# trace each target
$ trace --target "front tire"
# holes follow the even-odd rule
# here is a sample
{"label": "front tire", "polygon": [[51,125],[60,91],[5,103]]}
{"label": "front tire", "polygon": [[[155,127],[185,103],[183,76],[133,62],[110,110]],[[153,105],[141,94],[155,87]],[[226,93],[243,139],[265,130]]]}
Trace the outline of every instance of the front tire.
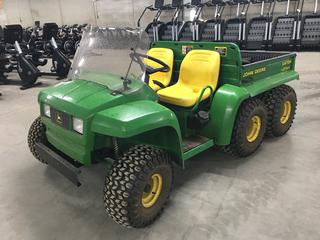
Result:
{"label": "front tire", "polygon": [[258,99],[254,98],[245,101],[241,106],[239,110],[233,130],[231,142],[226,148],[225,146],[225,151],[230,154],[237,157],[246,157],[252,154],[259,148],[262,143],[266,128],[267,116],[265,108],[263,102]]}
{"label": "front tire", "polygon": [[263,100],[266,106],[268,113],[268,121],[266,133],[266,136],[273,137],[278,137],[282,136],[288,132],[292,125],[296,113],[297,103],[297,97],[295,92],[293,88],[287,85],[283,85],[279,87],[272,90],[268,92],[263,96]]}
{"label": "front tire", "polygon": [[110,217],[117,223],[127,227],[143,228],[149,225],[155,221],[161,214],[169,197],[172,188],[173,178],[173,167],[170,157],[165,151],[154,148],[150,146],[139,145],[131,148],[118,160],[114,164],[109,174],[106,178],[104,190],[104,198],[105,208]]}
{"label": "front tire", "polygon": [[46,142],[45,127],[41,120],[41,117],[37,117],[39,118],[35,119],[31,126],[29,130],[28,137],[28,144],[30,151],[37,160],[44,164],[48,164],[47,163],[45,160],[41,159],[37,151],[36,152],[35,144],[41,142],[41,143],[45,143]]}

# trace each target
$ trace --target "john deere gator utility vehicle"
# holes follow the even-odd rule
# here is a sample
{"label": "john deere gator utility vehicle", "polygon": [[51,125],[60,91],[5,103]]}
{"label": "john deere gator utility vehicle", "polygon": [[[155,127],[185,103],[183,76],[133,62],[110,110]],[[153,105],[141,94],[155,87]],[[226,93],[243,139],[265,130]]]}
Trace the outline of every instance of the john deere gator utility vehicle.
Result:
{"label": "john deere gator utility vehicle", "polygon": [[79,169],[102,161],[110,162],[110,168],[106,170],[106,178],[104,188],[104,202],[107,213],[118,223],[128,227],[144,227],[150,224],[159,216],[168,200],[173,184],[173,163],[184,168],[187,160],[214,146],[218,146],[239,157],[245,157],[255,152],[261,144],[265,136],[277,137],[285,134],[290,128],[294,118],[297,103],[296,94],[292,88],[284,84],[299,77],[295,69],[295,54],[289,53],[240,51],[238,46],[232,43],[212,42],[155,42],[151,44],[147,35],[143,31],[130,29],[106,29],[90,28],[85,32],[79,49],[75,57],[68,80],[40,92],[39,99],[41,116],[34,121],[29,132],[28,141],[31,152],[42,163],[51,165],[76,185],[81,186],[78,179]]}

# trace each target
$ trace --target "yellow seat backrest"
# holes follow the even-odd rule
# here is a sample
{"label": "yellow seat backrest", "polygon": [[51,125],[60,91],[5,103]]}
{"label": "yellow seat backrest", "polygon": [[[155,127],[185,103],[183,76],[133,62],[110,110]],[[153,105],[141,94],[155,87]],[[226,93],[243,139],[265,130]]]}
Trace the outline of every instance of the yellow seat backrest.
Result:
{"label": "yellow seat backrest", "polygon": [[[220,54],[214,51],[206,50],[193,50],[187,54],[181,63],[179,79],[175,85],[171,86],[157,92],[159,96],[161,101],[167,103],[183,107],[194,107],[198,100],[202,101],[210,97],[212,93],[207,87],[210,86],[214,92],[216,90],[219,76],[220,66]],[[203,89],[207,89],[202,94],[201,93]]]}
{"label": "yellow seat backrest", "polygon": [[187,54],[181,63],[180,72],[178,83],[186,86],[190,88],[195,92],[201,92],[203,88],[207,86],[211,86],[214,92],[216,90],[219,76],[220,66],[220,55],[218,52],[207,50],[193,50]]}
{"label": "yellow seat backrest", "polygon": [[[168,72],[158,72],[150,75],[149,84],[150,87],[155,91],[157,91],[161,89],[161,87],[153,83],[155,82],[152,81],[157,81],[159,82],[166,87],[168,86],[171,80],[172,76],[174,58],[174,54],[172,50],[171,49],[163,48],[153,48],[148,51],[147,55],[156,58],[160,60],[169,66],[169,68],[170,68]],[[145,58],[144,62],[146,65],[157,68],[162,66],[159,64],[151,60]]]}

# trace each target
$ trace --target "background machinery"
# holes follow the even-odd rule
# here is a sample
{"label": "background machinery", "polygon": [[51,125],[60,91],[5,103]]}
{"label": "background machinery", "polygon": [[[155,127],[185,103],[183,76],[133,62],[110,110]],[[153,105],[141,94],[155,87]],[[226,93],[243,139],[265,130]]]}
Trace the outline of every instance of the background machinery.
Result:
{"label": "background machinery", "polygon": [[[244,48],[250,50],[262,50],[267,49],[268,45],[268,40],[271,33],[272,27],[273,15],[275,4],[275,0],[258,0],[251,3],[256,4],[260,4],[261,6],[260,16],[259,17],[255,17],[250,20],[248,24],[245,46]],[[265,5],[268,4],[268,11],[266,15],[265,13]]]}
{"label": "background machinery", "polygon": [[232,6],[236,5],[237,7],[236,14],[236,18],[232,18],[227,20],[226,22],[224,31],[222,39],[225,42],[231,42],[235,43],[239,46],[242,46],[246,39],[246,30],[247,18],[246,20],[247,12],[248,10],[250,5],[250,1],[248,0],[234,0],[227,3]]}

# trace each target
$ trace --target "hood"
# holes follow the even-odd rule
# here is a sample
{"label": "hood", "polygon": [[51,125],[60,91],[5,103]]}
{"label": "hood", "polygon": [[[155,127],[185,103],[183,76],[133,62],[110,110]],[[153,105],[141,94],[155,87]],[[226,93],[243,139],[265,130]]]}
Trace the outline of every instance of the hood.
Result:
{"label": "hood", "polygon": [[112,94],[113,92],[103,85],[93,82],[81,80],[76,80],[72,81],[64,82],[40,92],[39,97],[39,103],[45,103],[56,109],[79,117],[86,118],[91,115],[111,107],[120,105],[129,102],[141,100],[149,100],[156,101],[157,97],[155,93],[144,83],[136,81],[129,85],[130,90],[119,94]]}

